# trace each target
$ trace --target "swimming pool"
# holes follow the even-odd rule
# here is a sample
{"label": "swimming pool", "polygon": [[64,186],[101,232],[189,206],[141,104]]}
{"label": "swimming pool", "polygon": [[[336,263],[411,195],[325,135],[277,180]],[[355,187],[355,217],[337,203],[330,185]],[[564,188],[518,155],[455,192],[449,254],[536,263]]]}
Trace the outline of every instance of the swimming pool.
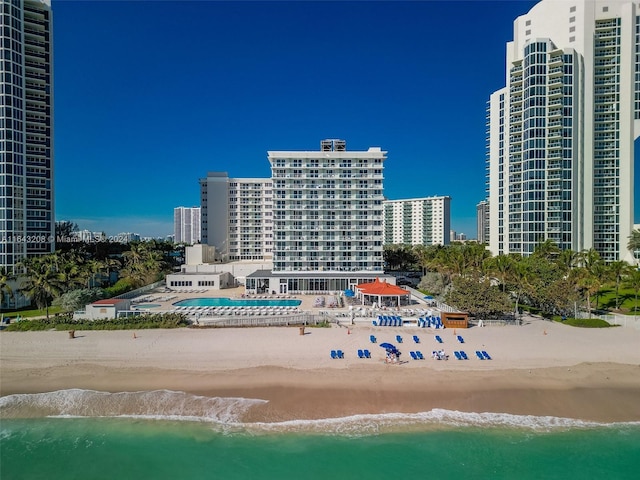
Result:
{"label": "swimming pool", "polygon": [[173,304],[175,306],[193,306],[216,307],[249,307],[253,306],[262,307],[285,307],[298,306],[301,304],[301,300],[289,299],[240,299],[218,298],[195,298],[180,301]]}

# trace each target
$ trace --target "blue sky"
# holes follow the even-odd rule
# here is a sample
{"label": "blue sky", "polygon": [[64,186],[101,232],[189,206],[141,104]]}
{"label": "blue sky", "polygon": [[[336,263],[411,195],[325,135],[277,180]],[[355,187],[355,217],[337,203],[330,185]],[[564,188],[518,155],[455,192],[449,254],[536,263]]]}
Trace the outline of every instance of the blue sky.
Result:
{"label": "blue sky", "polygon": [[348,150],[363,150],[377,145],[388,151],[385,173],[385,195],[390,199],[445,195],[452,196],[452,228],[475,239],[475,205],[484,198],[485,104],[490,94],[505,85],[505,43],[512,39],[512,22],[538,2],[532,1],[463,1],[359,2],[77,1],[53,0],[55,100],[56,219],[76,222],[81,228],[113,234],[126,231],[152,236],[173,234],[173,207],[199,205],[199,179],[209,171],[227,171],[231,177],[270,177],[267,150],[318,150],[321,138],[345,138]]}

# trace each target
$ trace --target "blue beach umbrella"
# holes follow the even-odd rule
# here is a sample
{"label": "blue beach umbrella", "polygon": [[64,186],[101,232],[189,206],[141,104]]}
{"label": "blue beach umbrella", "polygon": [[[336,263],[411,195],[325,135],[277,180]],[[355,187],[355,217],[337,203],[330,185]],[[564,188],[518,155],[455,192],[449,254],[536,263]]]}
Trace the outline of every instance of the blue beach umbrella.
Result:
{"label": "blue beach umbrella", "polygon": [[379,346],[386,349],[395,350],[396,348],[395,346],[389,343],[380,343]]}

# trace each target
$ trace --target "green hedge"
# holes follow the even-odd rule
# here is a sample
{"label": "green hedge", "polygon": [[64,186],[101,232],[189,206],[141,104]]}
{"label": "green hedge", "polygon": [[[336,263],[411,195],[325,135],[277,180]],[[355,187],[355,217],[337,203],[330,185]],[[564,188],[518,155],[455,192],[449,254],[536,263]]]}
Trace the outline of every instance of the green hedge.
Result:
{"label": "green hedge", "polygon": [[71,316],[65,315],[45,319],[23,320],[19,322],[12,323],[6,327],[6,331],[29,331],[58,330],[62,331],[67,330],[123,330],[142,329],[165,328],[177,328],[189,326],[190,323],[183,314],[173,313],[168,313],[164,314],[143,314],[138,316],[114,319],[82,320],[73,320]]}
{"label": "green hedge", "polygon": [[588,318],[584,319],[568,318],[566,320],[562,321],[560,317],[554,315],[553,320],[557,322],[576,327],[587,328],[606,328],[616,326],[610,324],[604,320],[597,318]]}

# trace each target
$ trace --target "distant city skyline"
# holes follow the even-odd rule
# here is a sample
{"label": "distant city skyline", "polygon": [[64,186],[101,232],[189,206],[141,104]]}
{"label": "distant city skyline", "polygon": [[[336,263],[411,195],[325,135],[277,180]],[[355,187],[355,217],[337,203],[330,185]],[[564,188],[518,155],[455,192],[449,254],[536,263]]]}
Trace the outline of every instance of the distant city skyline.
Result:
{"label": "distant city skyline", "polygon": [[[268,150],[316,150],[317,138],[344,138],[354,150],[377,146],[389,152],[385,168],[385,196],[391,200],[445,195],[451,197],[451,228],[473,239],[476,231],[476,204],[484,199],[485,107],[490,93],[504,83],[505,43],[512,38],[514,18],[527,12],[537,1],[319,2],[93,2],[53,0],[56,112],[55,163],[56,221],[70,220],[84,229],[112,234],[132,231],[144,236],[166,236],[173,232],[173,208],[177,205],[199,205],[199,180],[209,171],[226,171],[232,176],[269,177]],[[322,29],[317,28],[319,18],[326,19]]]}

